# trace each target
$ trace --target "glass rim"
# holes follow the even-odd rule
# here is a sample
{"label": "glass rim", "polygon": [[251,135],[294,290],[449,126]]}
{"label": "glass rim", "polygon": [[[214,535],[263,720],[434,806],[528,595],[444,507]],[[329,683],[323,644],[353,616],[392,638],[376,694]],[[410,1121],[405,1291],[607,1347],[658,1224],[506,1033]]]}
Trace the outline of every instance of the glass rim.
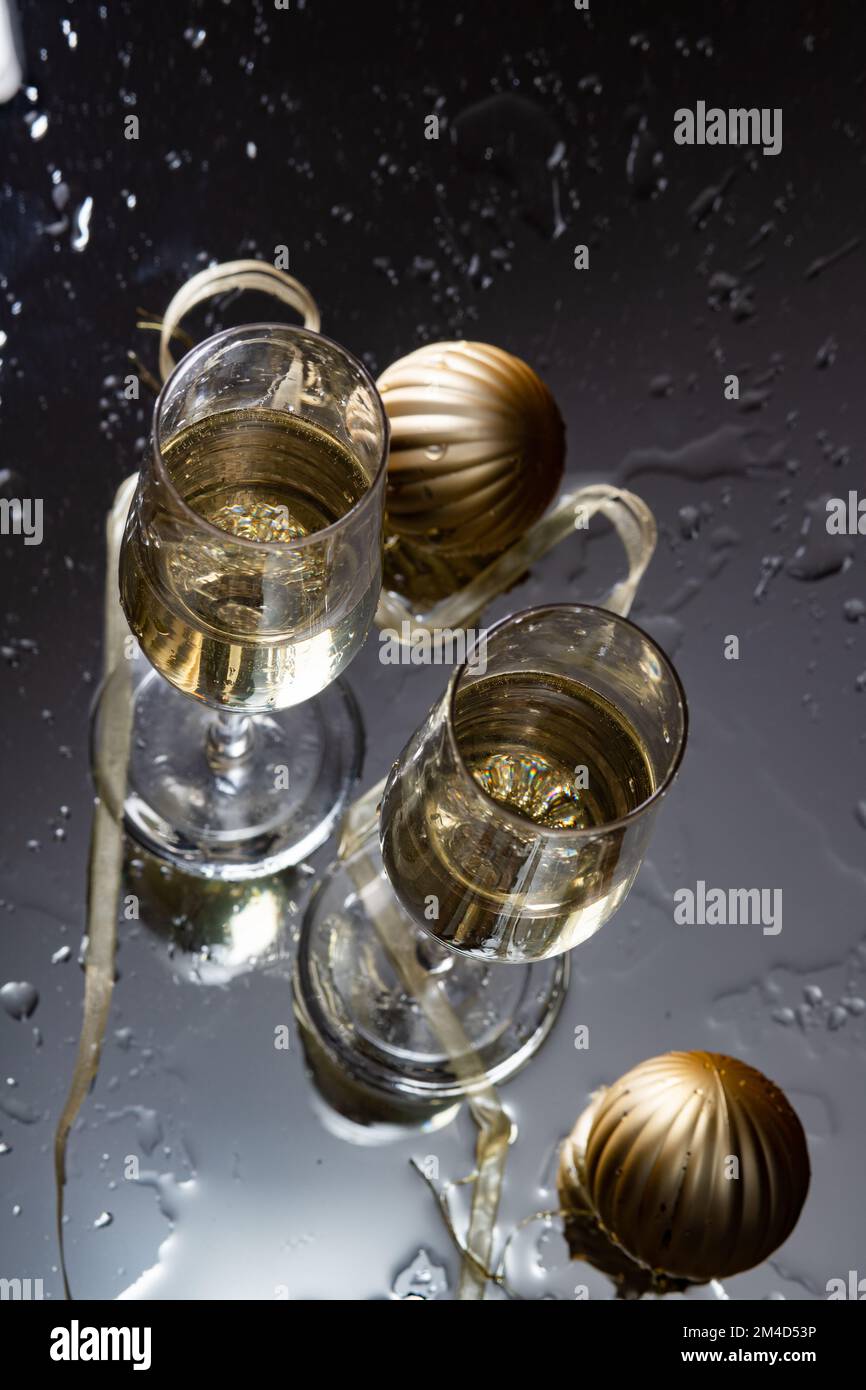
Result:
{"label": "glass rim", "polygon": [[450,746],[458,766],[480,797],[508,823],[525,832],[534,826],[539,835],[552,839],[567,841],[601,837],[613,831],[628,828],[642,818],[666,793],[679,770],[686,747],[689,724],[688,704],[682,682],[671,660],[649,634],[633,621],[598,604],[574,603],[541,604],[507,615],[483,631],[481,639],[486,643],[491,635],[508,626],[516,624],[530,617],[537,617],[550,613],[578,613],[584,611],[611,619],[635,632],[656,653],[676,692],[682,713],[682,724],[678,744],[666,773],[650,796],[623,816],[596,826],[571,828],[542,826],[513,811],[487,793],[474,778],[463,757],[455,731],[456,693],[459,682],[470,665],[470,657],[480,643],[474,641],[465,659],[451,674],[443,699]]}
{"label": "glass rim", "polygon": [[[161,387],[154,406],[152,421],[151,455],[154,472],[180,509],[198,527],[220,539],[221,543],[249,548],[256,553],[270,552],[284,556],[335,534],[351,520],[355,520],[369,504],[387,470],[390,436],[390,422],[377,386],[370,373],[361,361],[345,347],[325,335],[300,325],[258,321],[221,330],[198,343],[179,360]],[[220,341],[264,330],[270,333],[276,330],[296,338],[309,338],[323,343],[346,359],[356,370],[369,389],[380,419],[382,434],[380,457],[369,486],[359,500],[334,522],[305,536],[288,541],[260,541],[234,535],[210,522],[188,504],[180,494],[165,464],[159,437],[161,419],[169,389],[185,368],[195,364],[191,362]],[[299,419],[307,418],[298,414]]]}

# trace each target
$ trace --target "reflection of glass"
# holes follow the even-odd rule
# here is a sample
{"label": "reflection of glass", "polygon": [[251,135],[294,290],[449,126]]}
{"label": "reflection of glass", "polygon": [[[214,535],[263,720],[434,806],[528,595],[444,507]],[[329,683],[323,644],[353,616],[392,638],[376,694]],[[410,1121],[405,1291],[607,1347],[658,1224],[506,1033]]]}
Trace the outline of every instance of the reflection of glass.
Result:
{"label": "reflection of glass", "polygon": [[[306,914],[298,945],[294,982],[295,1009],[306,1056],[319,1096],[346,1121],[338,1132],[359,1142],[381,1142],[417,1128],[436,1129],[451,1119],[468,1089],[506,1080],[530,1059],[551,1027],[563,996],[568,973],[563,960],[510,971],[448,954],[408,919],[395,899],[383,869],[375,829],[358,851],[337,862],[317,885]],[[338,1129],[333,1114],[325,1122],[334,1130]],[[448,1011],[443,1031],[442,1006]]]}
{"label": "reflection of glass", "polygon": [[255,879],[243,882],[208,880],[177,871],[148,855],[141,855],[133,841],[127,841],[122,899],[133,893],[137,904],[138,918],[158,957],[176,980],[200,986],[221,986],[250,971],[289,972],[294,938],[297,931],[298,902],[305,885],[301,869],[284,871],[265,880]]}
{"label": "reflection of glass", "polygon": [[543,1043],[562,1001],[567,975],[563,953],[595,932],[622,905],[639,867],[658,805],[676,772],[686,742],[686,704],[678,678],[659,648],[632,623],[605,610],[580,604],[530,610],[508,618],[486,633],[486,653],[472,652],[397,761],[386,783],[379,818],[322,882],[306,916],[299,947],[296,989],[321,1038],[349,1075],[359,1073],[413,1102],[453,1097],[511,1076]]}
{"label": "reflection of glass", "polygon": [[645,852],[658,803],[677,768],[686,736],[686,706],[680,683],[668,661],[650,639],[628,621],[596,607],[563,605],[529,611],[506,619],[486,635],[486,664],[472,660],[455,672],[445,694],[405,748],[388,779],[381,812],[381,840],[386,871],[396,895],[410,916],[450,947],[499,961],[531,961],[564,952],[599,930],[625,899]]}
{"label": "reflection of glass", "polygon": [[[346,1142],[368,1147],[406,1138],[415,1131],[435,1131],[453,1119],[462,1097],[439,1094],[434,1090],[429,1094],[410,1094],[404,1099],[388,1085],[378,1085],[375,1070],[367,1067],[362,1056],[353,1068],[349,1060],[353,1053],[351,1044],[342,1051],[334,1048],[320,1029],[318,1019],[311,1020],[306,1011],[304,994],[295,981],[294,1010],[307,1068],[315,1089],[313,1100],[315,1110],[325,1129]],[[370,999],[381,986],[381,980],[375,977],[359,984]],[[348,1029],[351,1034],[351,1020],[345,1019]],[[362,1004],[359,1017],[364,1018]],[[305,959],[303,969],[310,963]]]}
{"label": "reflection of glass", "polygon": [[127,621],[156,672],[137,670],[133,745],[125,813],[129,829],[147,847],[198,872],[225,878],[243,878],[298,861],[327,837],[357,772],[360,740],[354,702],[335,680],[357,652],[372,621],[380,588],[387,422],[376,389],[362,366],[339,346],[304,329],[260,323],[226,331],[202,343],[184,358],[163,387],[155,411],[152,455],[140,474],[121,549],[120,590]]}

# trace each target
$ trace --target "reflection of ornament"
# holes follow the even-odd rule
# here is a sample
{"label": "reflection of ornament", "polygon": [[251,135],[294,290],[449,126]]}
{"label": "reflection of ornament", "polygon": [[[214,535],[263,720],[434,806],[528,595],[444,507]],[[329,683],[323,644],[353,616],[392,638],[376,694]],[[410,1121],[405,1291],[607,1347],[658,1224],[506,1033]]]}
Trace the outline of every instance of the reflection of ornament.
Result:
{"label": "reflection of ornament", "polygon": [[389,533],[402,539],[433,546],[445,555],[491,555],[511,544],[540,517],[554,497],[562,475],[565,451],[564,427],[552,394],[532,369],[513,355],[487,344],[463,341],[428,344],[389,366],[377,382],[390,420],[391,437],[386,508]]}
{"label": "reflection of ornament", "polygon": [[[799,1216],[809,1184],[809,1163],[803,1127],[781,1090],[754,1068],[720,1053],[674,1052],[643,1062],[597,1094],[562,1147],[558,1186],[563,1208],[580,1220],[588,1216],[621,1256],[628,1256],[661,1287],[670,1278],[699,1282],[734,1274],[760,1264],[789,1236]],[[573,1239],[572,1254],[596,1260]]]}

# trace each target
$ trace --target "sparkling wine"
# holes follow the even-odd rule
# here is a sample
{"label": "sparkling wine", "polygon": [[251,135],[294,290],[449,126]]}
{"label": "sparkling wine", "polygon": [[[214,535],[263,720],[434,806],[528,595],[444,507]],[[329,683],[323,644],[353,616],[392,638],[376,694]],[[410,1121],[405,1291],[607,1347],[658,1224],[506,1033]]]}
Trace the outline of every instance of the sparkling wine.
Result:
{"label": "sparkling wine", "polygon": [[[638,734],[621,711],[595,691],[569,678],[529,671],[485,676],[457,691],[453,722],[460,759],[486,797],[479,798],[459,775],[440,777],[405,762],[400,776],[391,778],[381,813],[384,863],[398,898],[413,918],[453,946],[487,951],[498,958],[518,960],[562,951],[587,936],[614,911],[630,887],[634,869],[620,867],[619,834],[606,829],[648,800],[656,787],[651,762]],[[539,831],[592,831],[595,827],[606,833],[567,840],[560,851],[549,841],[552,866],[545,891],[527,893],[524,885],[531,880]]]}
{"label": "sparkling wine", "polygon": [[349,448],[326,431],[292,414],[256,407],[214,413],[182,429],[162,447],[162,457],[174,488],[188,508],[214,528],[180,528],[156,545],[144,541],[145,530],[131,517],[121,558],[121,597],[128,621],[148,659],[175,687],[207,701],[250,713],[302,702],[329,684],[342,665],[345,652],[370,625],[378,596],[379,555],[363,560],[346,548],[336,551],[314,537],[354,508],[370,487],[370,479]]}
{"label": "sparkling wine", "polygon": [[619,819],[651,795],[654,786],[649,763],[635,731],[610,703],[584,685],[550,675],[511,673],[480,680],[457,694],[455,729],[462,758],[482,790],[513,813],[552,829],[590,828]]}
{"label": "sparkling wine", "polygon": [[366,474],[347,447],[327,432],[294,414],[255,407],[210,414],[184,429],[163,446],[163,458],[176,488],[189,506],[210,523],[234,536],[258,542],[289,542],[322,529],[342,518],[360,499],[370,484]]}

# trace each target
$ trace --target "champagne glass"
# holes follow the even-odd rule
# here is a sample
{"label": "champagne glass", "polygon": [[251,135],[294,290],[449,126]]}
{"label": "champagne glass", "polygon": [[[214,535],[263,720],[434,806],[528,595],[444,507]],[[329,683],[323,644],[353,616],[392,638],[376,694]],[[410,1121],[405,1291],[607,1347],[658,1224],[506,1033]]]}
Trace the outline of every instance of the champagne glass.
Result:
{"label": "champagne glass", "polygon": [[[676,775],[686,744],[687,709],[683,688],[671,663],[650,637],[625,618],[595,606],[565,604],[533,609],[508,617],[482,635],[393,766],[385,785],[377,826],[331,873],[311,903],[299,946],[295,989],[302,1024],[372,1090],[392,1088],[429,1105],[510,1075],[542,1044],[564,996],[567,952],[597,932],[623,904],[642,861],[660,803]],[[445,995],[449,1006],[450,1045],[445,1047],[423,998],[430,991]],[[365,999],[359,959],[376,987]],[[417,988],[419,962],[429,983]]]}
{"label": "champagne glass", "polygon": [[123,815],[129,832],[149,850],[200,875],[231,880],[259,876],[298,862],[325,840],[341,814],[359,771],[362,743],[359,714],[347,686],[338,679],[364,640],[373,618],[381,584],[383,504],[388,434],[387,418],[375,386],[363,366],[343,348],[314,332],[286,325],[254,324],[221,332],[187,353],[164,385],[155,407],[152,451],[140,474],[120,550],[120,598],[127,622],[149,664],[134,661],[133,732]]}
{"label": "champagne glass", "polygon": [[686,734],[686,701],[673,667],[651,640],[629,621],[597,608],[554,606],[514,615],[492,629],[486,640],[486,662],[472,658],[456,671],[444,695],[404,749],[386,784],[380,821],[383,858],[390,883],[407,914],[450,948],[504,963],[538,960],[569,950],[596,932],[624,902],[645,853],[658,805],[677,768]]}

